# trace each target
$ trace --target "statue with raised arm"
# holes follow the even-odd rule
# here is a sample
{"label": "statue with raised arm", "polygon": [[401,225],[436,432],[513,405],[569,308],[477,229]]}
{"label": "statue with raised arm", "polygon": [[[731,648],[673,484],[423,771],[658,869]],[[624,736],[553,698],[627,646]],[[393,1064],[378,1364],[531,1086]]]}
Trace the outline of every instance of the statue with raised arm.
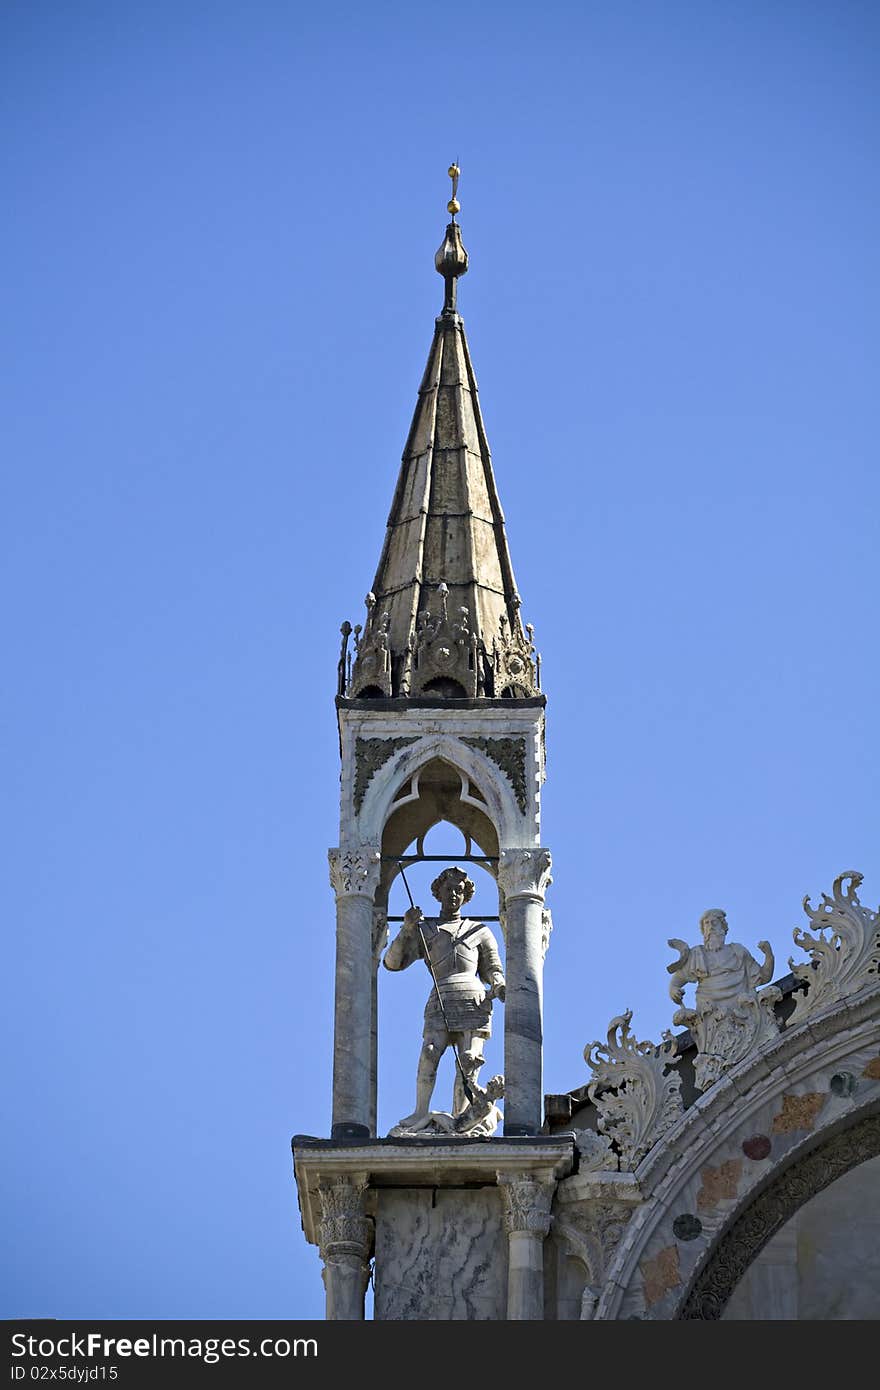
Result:
{"label": "statue with raised arm", "polygon": [[[384,964],[391,971],[403,970],[419,959],[430,961],[432,988],[425,1008],[423,1038],[417,1073],[416,1110],[397,1125],[391,1133],[472,1132],[466,1121],[464,1129],[456,1123],[469,1108],[482,1110],[481,1097],[485,1095],[476,1084],[477,1074],[484,1061],[483,1045],[491,1033],[492,1000],[505,998],[505,981],[497,944],[488,926],[460,916],[461,907],[472,897],[476,887],[464,869],[455,866],[444,869],[431,885],[432,894],[440,902],[441,912],[436,918],[425,918],[418,906],[406,912],[400,932],[385,953]],[[453,1129],[445,1128],[446,1111],[433,1116],[429,1109],[440,1059],[450,1045],[456,1049],[458,1060],[451,1118]],[[504,1078],[492,1078],[490,1105],[500,1096]],[[468,1099],[462,1077],[466,1080],[472,1094]]]}
{"label": "statue with raised arm", "polygon": [[[771,981],[775,960],[768,941],[757,943],[765,958],[760,965],[743,944],[726,942],[728,926],[724,910],[710,909],[699,919],[703,945],[690,947],[682,940],[671,938],[667,944],[679,951],[679,958],[667,967],[671,977],[669,992],[673,1002],[680,1006],[673,1016],[673,1025],[688,1027],[698,1050],[695,1067],[696,1085],[703,1091],[749,1053],[777,1034],[779,1025],[772,1006],[782,997],[777,987],[755,990]],[[693,1009],[684,1005],[684,986],[692,981],[697,985]]]}

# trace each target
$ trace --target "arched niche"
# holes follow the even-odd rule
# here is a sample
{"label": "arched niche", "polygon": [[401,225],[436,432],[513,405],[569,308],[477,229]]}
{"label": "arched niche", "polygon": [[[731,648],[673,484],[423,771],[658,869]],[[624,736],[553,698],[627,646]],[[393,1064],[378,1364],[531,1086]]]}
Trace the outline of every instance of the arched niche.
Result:
{"label": "arched niche", "polygon": [[[358,814],[358,837],[362,843],[381,843],[383,853],[401,853],[408,843],[438,820],[446,819],[471,835],[484,854],[497,856],[499,844],[505,848],[534,844],[534,826],[518,805],[514,787],[505,772],[472,742],[446,733],[434,733],[409,740],[370,777]],[[409,818],[400,815],[407,802],[423,801],[423,811],[407,813]],[[442,774],[434,764],[445,764]]]}
{"label": "arched niche", "polygon": [[499,838],[485,795],[470,775],[441,757],[432,757],[410,775],[403,778],[392,798],[381,836],[382,869],[376,900],[378,906],[386,905],[390,887],[399,872],[399,861],[414,844],[418,846],[431,829],[442,822],[447,822],[460,830],[471,853],[487,860],[485,866],[493,876],[497,873]]}

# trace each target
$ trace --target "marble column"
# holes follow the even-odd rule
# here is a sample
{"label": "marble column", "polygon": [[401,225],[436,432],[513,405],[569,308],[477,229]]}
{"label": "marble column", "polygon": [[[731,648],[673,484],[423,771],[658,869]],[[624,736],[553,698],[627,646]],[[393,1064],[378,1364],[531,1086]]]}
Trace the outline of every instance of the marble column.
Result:
{"label": "marble column", "polygon": [[502,850],[499,857],[498,884],[504,906],[506,955],[504,1134],[508,1136],[537,1135],[543,1122],[542,1065],[543,1035],[543,962],[547,936],[544,907],[544,893],[550,881],[551,856],[547,848]]}
{"label": "marble column", "polygon": [[542,1181],[527,1173],[498,1173],[498,1182],[503,1202],[505,1227],[508,1233],[509,1255],[507,1320],[544,1320],[544,1288],[543,1243],[549,1231],[551,1222],[550,1209],[556,1185],[554,1181]]}
{"label": "marble column", "polygon": [[371,1135],[375,1135],[377,1131],[378,1051],[378,987],[377,976],[383,953],[388,944],[389,932],[386,908],[374,907],[373,912],[371,999],[370,1098],[370,1109],[369,1122]]}
{"label": "marble column", "polygon": [[331,883],[336,895],[336,950],[332,1138],[369,1138],[371,1131],[371,1075],[373,992],[373,898],[379,883],[380,855],[378,847],[362,845],[347,849],[331,849],[329,853]]}
{"label": "marble column", "polygon": [[326,1320],[363,1320],[365,1295],[369,1276],[369,1260],[372,1248],[373,1224],[366,1215],[366,1174],[323,1181],[317,1186],[321,1215],[319,1249],[324,1264],[323,1277],[326,1293]]}

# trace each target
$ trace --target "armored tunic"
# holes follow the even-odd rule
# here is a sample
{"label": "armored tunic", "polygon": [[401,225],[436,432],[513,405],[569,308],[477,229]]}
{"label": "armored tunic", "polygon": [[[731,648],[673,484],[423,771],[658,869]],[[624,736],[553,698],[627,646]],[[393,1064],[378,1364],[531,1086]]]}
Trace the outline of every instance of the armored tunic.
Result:
{"label": "armored tunic", "polygon": [[[421,929],[402,930],[386,952],[384,963],[391,970],[405,969],[417,959],[424,959],[426,945],[439,987],[450,1033],[468,1032],[486,1039],[491,1035],[491,1002],[483,986],[493,987],[504,982],[503,970],[494,936],[484,924],[466,919],[441,925],[436,918],[421,919]],[[432,989],[424,1011],[425,1034],[447,1031],[436,990]]]}

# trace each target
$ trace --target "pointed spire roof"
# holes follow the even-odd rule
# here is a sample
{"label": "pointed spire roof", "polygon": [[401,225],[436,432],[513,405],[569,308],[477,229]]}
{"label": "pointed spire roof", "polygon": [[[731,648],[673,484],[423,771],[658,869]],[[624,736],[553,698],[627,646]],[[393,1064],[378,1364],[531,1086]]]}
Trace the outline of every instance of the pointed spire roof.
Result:
{"label": "pointed spire roof", "polygon": [[434,262],[445,283],[445,304],[438,318],[405,449],[372,591],[367,598],[368,616],[362,635],[356,633],[356,658],[350,683],[340,675],[341,692],[355,696],[528,697],[536,691],[530,628],[526,638],[519,615],[520,605],[464,325],[456,307],[457,279],[467,271],[467,256],[456,221],[458,168],[452,165],[453,196],[447,207],[452,216]]}

